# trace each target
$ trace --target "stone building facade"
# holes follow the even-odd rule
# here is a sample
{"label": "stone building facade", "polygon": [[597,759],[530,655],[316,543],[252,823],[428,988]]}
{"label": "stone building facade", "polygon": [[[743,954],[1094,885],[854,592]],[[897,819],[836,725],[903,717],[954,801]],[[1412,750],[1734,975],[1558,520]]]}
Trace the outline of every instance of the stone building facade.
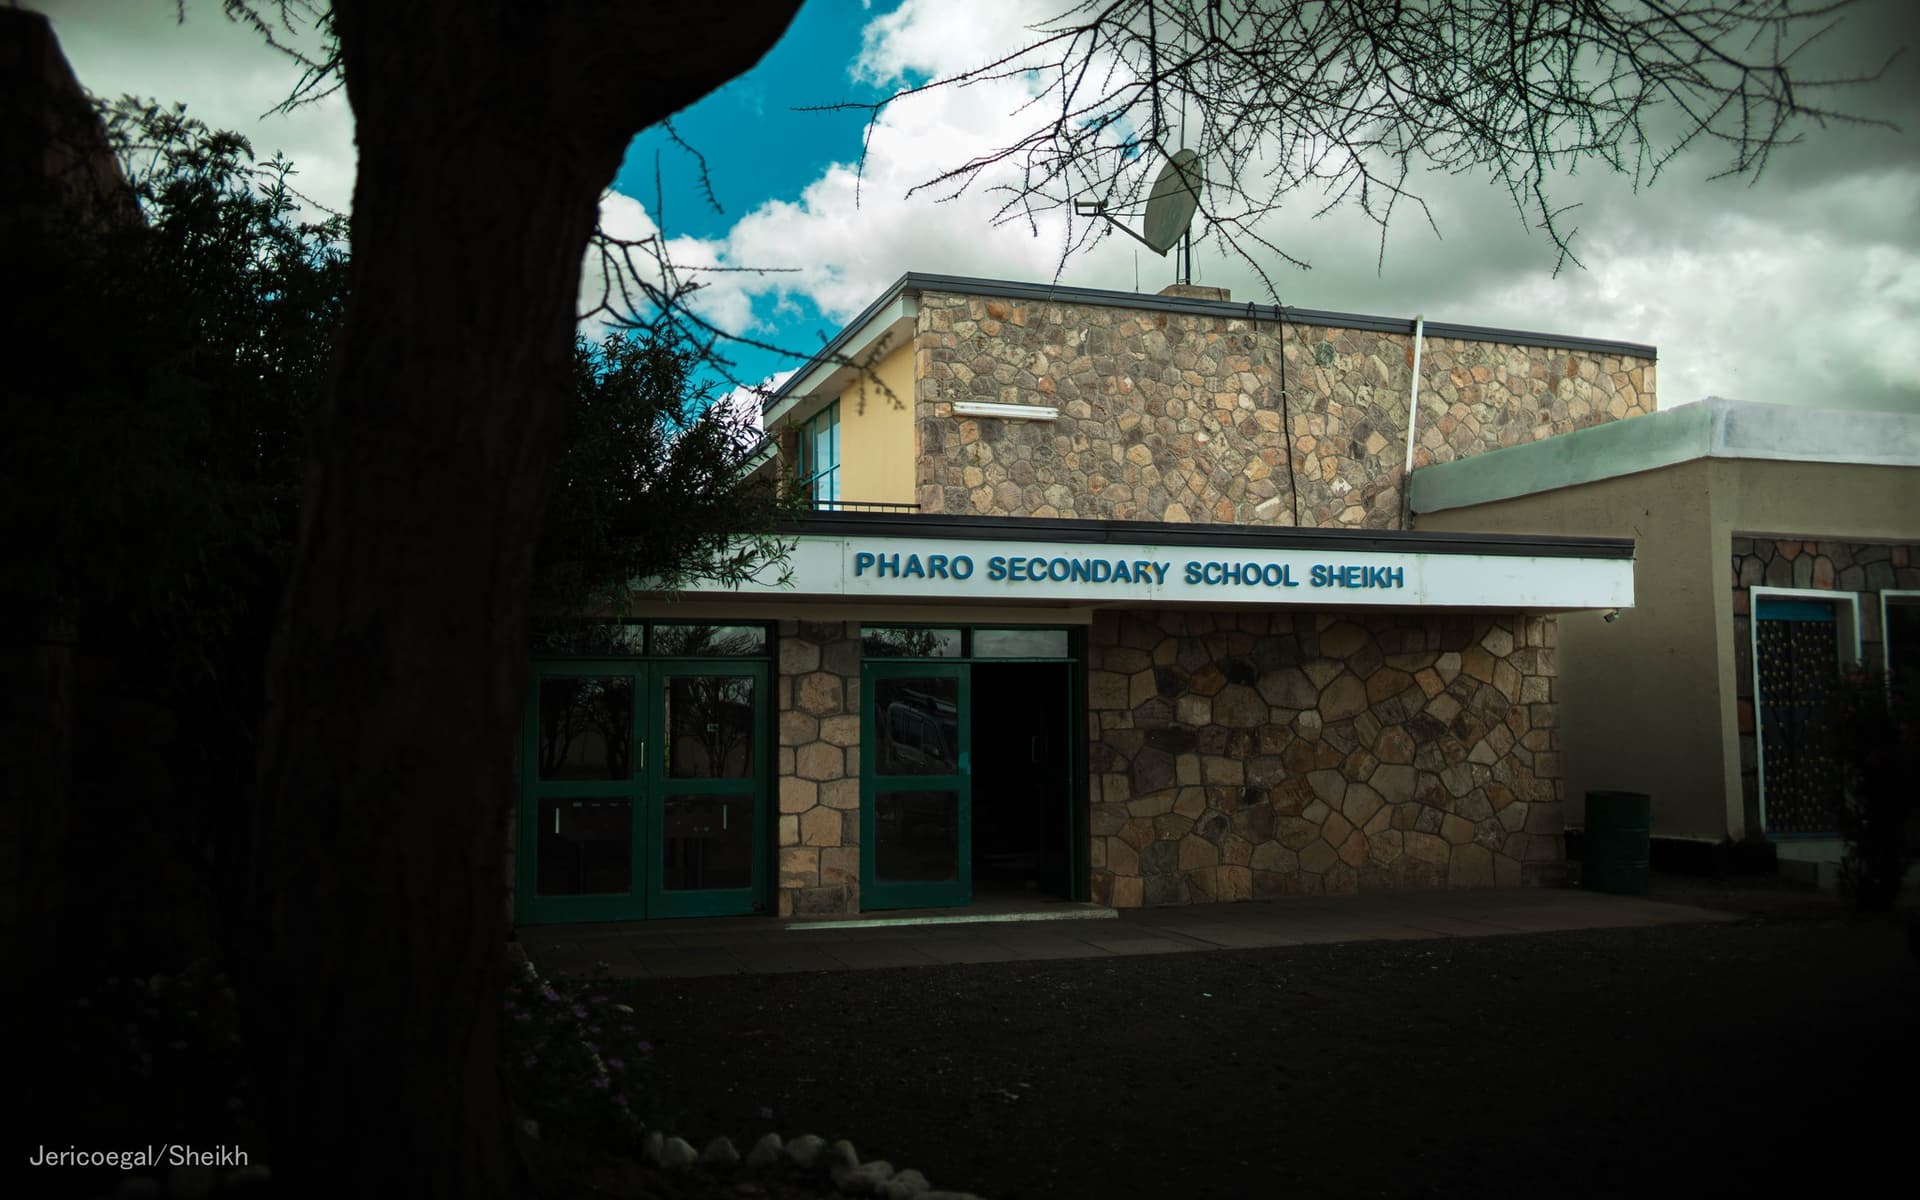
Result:
{"label": "stone building facade", "polygon": [[[1415,348],[1412,329],[1361,328],[1364,319],[1246,306],[1233,315],[1224,299],[1169,309],[1124,308],[1087,300],[1026,300],[929,289],[921,291],[914,337],[917,497],[921,511],[959,514],[1370,528],[1401,527],[1401,488]],[[1509,333],[1478,337],[1427,333],[1421,347],[1421,410],[1413,462],[1417,468],[1650,412],[1655,408],[1655,365],[1649,353],[1528,343]],[[1046,423],[954,415],[956,401],[1054,405],[1059,417]]]}
{"label": "stone building facade", "polygon": [[[1447,463],[1653,412],[1654,351],[1632,344],[1245,304],[1203,288],[1157,296],[907,275],[766,401],[766,470],[790,472],[817,510],[794,525],[791,569],[757,580],[642,600],[646,652],[634,661],[535,663],[557,680],[595,673],[656,697],[635,708],[635,740],[701,737],[671,714],[672,680],[703,672],[766,696],[752,880],[741,873],[740,779],[688,784],[653,776],[576,801],[567,780],[534,780],[523,790],[521,854],[537,839],[556,865],[522,862],[521,888],[613,878],[633,899],[562,895],[518,908],[542,921],[761,911],[801,919],[974,903],[986,885],[1001,904],[1041,896],[1121,907],[1344,893],[1364,888],[1521,885],[1556,880],[1564,862],[1557,612],[1631,603],[1631,544],[1623,539],[1419,534],[1409,530],[1403,495],[1415,358],[1420,362],[1414,465]],[[733,662],[660,653],[660,631],[691,620],[764,632],[763,650]],[[630,861],[606,849],[607,829],[634,831]]]}
{"label": "stone building facade", "polygon": [[[1346,893],[1364,888],[1514,885],[1556,881],[1563,868],[1554,621],[1540,615],[1248,613],[1148,610],[1102,615],[1089,628],[1086,706],[1090,899],[1117,907]],[[860,629],[857,623],[787,621],[778,625],[777,914],[807,916],[860,912]]]}
{"label": "stone building facade", "polygon": [[1466,886],[1548,881],[1558,877],[1562,860],[1553,621],[1539,616],[1284,613],[1145,611],[1096,619],[1091,638],[1088,735],[1092,743],[1092,896],[1117,907],[1349,892],[1359,888]]}
{"label": "stone building facade", "polygon": [[860,779],[859,763],[860,634],[856,623],[783,621],[778,625],[777,734],[777,911],[780,916],[859,912]]}

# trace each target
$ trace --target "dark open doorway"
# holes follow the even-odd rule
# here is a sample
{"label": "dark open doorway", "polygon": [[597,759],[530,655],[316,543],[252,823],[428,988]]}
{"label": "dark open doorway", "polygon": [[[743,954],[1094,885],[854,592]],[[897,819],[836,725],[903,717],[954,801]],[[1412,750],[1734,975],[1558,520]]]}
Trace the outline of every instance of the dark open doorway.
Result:
{"label": "dark open doorway", "polygon": [[994,662],[975,662],[972,667],[972,874],[975,900],[1041,894],[1070,898],[1072,892],[1071,806],[1072,788],[1070,663]]}

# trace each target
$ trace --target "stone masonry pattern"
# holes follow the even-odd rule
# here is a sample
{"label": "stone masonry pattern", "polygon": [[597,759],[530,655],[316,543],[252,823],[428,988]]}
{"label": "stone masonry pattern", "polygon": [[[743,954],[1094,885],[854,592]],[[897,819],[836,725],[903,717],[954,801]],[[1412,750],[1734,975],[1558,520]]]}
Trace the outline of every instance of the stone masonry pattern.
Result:
{"label": "stone masonry pattern", "polygon": [[1920,544],[1850,543],[1832,541],[1736,537],[1731,540],[1731,600],[1734,617],[1735,680],[1741,778],[1745,827],[1755,837],[1761,836],[1757,742],[1755,724],[1750,589],[1755,586],[1805,588],[1858,594],[1862,658],[1871,665],[1882,663],[1879,592],[1890,590],[1920,590]]}
{"label": "stone masonry pattern", "polygon": [[[1082,304],[1025,302],[932,292],[921,295],[915,340],[918,504],[933,513],[1375,528],[1398,526],[1413,345],[1411,335]],[[1647,358],[1427,336],[1423,349],[1415,466],[1444,462],[1655,410],[1655,364]],[[1056,405],[1060,417],[1051,422],[955,417],[954,401]],[[1280,386],[1282,360],[1286,376],[1285,418]]]}
{"label": "stone masonry pattern", "polygon": [[1555,623],[1549,618],[1521,615],[1261,613],[1241,615],[1178,611],[1098,613],[1089,642],[1091,899],[1118,907],[1350,892],[1361,888],[1508,885],[1557,880],[1564,864]]}
{"label": "stone masonry pattern", "polygon": [[857,624],[783,621],[779,623],[776,750],[778,875],[776,897],[778,917],[859,911],[860,726],[859,709],[860,640]]}

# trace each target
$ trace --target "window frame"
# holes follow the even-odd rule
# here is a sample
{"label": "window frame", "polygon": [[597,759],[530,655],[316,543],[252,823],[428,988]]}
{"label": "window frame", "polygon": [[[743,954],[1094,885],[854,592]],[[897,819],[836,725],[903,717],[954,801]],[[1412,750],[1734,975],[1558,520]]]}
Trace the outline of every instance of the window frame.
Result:
{"label": "window frame", "polygon": [[[834,400],[799,423],[796,462],[798,484],[815,504],[835,505],[840,502],[842,495],[840,484],[841,452],[841,426],[838,400]],[[832,462],[823,468],[819,463],[819,442],[823,433],[827,438],[831,451]],[[824,479],[826,483],[824,490],[821,485]]]}

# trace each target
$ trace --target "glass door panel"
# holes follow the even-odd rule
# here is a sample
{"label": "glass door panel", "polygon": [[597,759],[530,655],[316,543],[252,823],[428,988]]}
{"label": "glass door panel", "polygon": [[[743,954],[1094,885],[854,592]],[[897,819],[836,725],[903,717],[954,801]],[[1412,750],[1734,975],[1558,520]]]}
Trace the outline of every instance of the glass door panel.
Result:
{"label": "glass door panel", "polygon": [[664,802],[662,839],[663,853],[662,887],[673,892],[746,889],[752,886],[753,847],[755,827],[752,796],[669,795]]}
{"label": "glass door panel", "polygon": [[767,856],[764,825],[759,816],[761,762],[758,748],[765,726],[766,668],[760,664],[655,665],[651,683],[655,709],[650,727],[659,750],[649,768],[651,793],[659,799],[650,812],[654,849],[650,859],[649,914],[656,916],[686,916],[752,912],[759,897],[755,866]]}
{"label": "glass door panel", "polygon": [[756,680],[746,675],[671,675],[666,678],[663,695],[664,715],[663,757],[667,776],[679,779],[748,779],[754,770]]}
{"label": "glass door panel", "polygon": [[534,847],[538,873],[537,892],[540,896],[627,895],[633,891],[633,805],[628,797],[583,798],[543,797],[538,801],[537,825],[538,836]]}
{"label": "glass door panel", "polygon": [[540,678],[537,705],[537,765],[540,780],[625,780],[632,774],[634,683],[632,676],[557,675]]}
{"label": "glass door panel", "polygon": [[957,882],[959,875],[959,793],[955,790],[924,790],[920,791],[876,791],[874,799],[874,880],[879,884]]}
{"label": "glass door panel", "polygon": [[967,667],[961,664],[867,663],[863,668],[866,692],[862,723],[862,908],[965,905],[971,897],[970,735]]}
{"label": "glass door panel", "polygon": [[517,848],[517,903],[521,919],[533,922],[633,919],[644,915],[643,872],[639,833],[646,794],[638,767],[643,749],[638,736],[644,665],[630,661],[535,663],[520,752],[523,780]]}

